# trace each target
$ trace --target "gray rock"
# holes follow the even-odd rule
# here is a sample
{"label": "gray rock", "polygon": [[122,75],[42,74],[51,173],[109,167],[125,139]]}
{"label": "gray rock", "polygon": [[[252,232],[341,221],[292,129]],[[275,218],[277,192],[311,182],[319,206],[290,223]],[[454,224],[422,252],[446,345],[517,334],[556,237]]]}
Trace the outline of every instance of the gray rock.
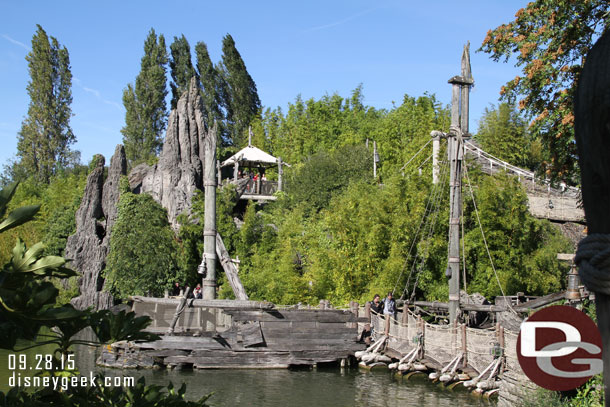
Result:
{"label": "gray rock", "polygon": [[64,257],[71,260],[71,267],[80,273],[79,286],[80,296],[70,301],[76,308],[81,309],[92,307],[97,310],[110,308],[113,304],[113,299],[110,293],[103,290],[104,280],[101,274],[105,266],[105,260],[108,252],[111,229],[117,217],[117,206],[119,195],[119,184],[120,176],[126,174],[126,159],[123,145],[118,145],[111,160],[107,181],[104,184],[104,157],[100,156],[93,171],[89,174],[80,206],[76,213],[76,233],[68,238]]}
{"label": "gray rock", "polygon": [[177,217],[183,212],[190,216],[191,204],[191,199],[197,189],[201,190],[203,186],[203,166],[204,162],[203,141],[207,134],[202,113],[202,100],[193,77],[189,91],[184,93],[177,103],[177,107],[170,113],[165,141],[158,163],[148,169],[144,176],[142,176],[146,168],[138,166],[130,173],[130,187],[134,190],[139,187],[139,192],[148,193],[168,211],[168,219],[174,230],[178,229]]}
{"label": "gray rock", "polygon": [[143,163],[133,168],[130,172],[128,178],[129,182],[129,186],[132,192],[137,194],[141,192],[142,181],[151,169],[150,165]]}
{"label": "gray rock", "polygon": [[110,232],[116,220],[118,213],[118,209],[117,205],[119,198],[119,191],[120,177],[125,175],[127,172],[127,161],[123,145],[118,144],[115,149],[115,152],[111,159],[107,178],[103,186],[102,199],[102,207],[106,222],[105,228],[107,232],[105,238],[109,242]]}

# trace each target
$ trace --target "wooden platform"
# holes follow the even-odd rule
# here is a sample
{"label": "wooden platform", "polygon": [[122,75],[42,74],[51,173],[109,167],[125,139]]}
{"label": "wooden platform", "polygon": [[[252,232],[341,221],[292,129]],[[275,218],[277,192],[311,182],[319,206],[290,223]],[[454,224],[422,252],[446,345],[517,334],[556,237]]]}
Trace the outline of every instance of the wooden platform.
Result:
{"label": "wooden platform", "polygon": [[[183,366],[203,369],[214,368],[285,368],[295,365],[310,365],[338,361],[353,356],[355,351],[364,349],[365,345],[358,342],[357,316],[349,311],[326,309],[302,309],[280,310],[270,308],[273,304],[237,301],[233,303],[225,300],[222,307],[217,307],[215,302],[197,300],[192,302],[181,317],[174,336],[165,335],[159,341],[140,343],[119,342],[105,348],[98,361],[100,365],[111,367],[170,367]],[[164,333],[179,301],[168,299],[149,301],[140,296],[139,301],[134,303],[134,309],[138,315],[147,315],[154,319],[150,330],[157,333]]]}

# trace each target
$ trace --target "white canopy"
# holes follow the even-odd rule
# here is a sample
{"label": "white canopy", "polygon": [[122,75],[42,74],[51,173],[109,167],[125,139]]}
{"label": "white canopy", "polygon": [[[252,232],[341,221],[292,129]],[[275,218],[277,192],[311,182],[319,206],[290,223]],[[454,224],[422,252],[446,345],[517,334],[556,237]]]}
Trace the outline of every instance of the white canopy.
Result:
{"label": "white canopy", "polygon": [[238,152],[220,164],[222,167],[234,165],[236,161],[239,163],[240,167],[257,166],[261,165],[267,167],[278,164],[278,159],[254,146],[249,145]]}

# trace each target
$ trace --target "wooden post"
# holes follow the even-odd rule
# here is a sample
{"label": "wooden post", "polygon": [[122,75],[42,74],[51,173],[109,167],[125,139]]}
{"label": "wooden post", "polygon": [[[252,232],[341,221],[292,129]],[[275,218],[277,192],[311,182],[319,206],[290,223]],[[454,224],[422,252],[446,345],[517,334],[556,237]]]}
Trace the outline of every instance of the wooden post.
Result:
{"label": "wooden post", "polygon": [[216,122],[204,139],[205,149],[205,161],[204,178],[205,198],[204,233],[204,254],[202,262],[205,262],[205,275],[202,286],[202,297],[207,300],[216,298],[216,184],[216,172],[215,174],[216,162],[217,127]]}
{"label": "wooden post", "polygon": [[374,178],[376,181],[377,177],[377,158],[378,156],[377,151],[376,142],[374,139],[373,144],[373,166]]}
{"label": "wooden post", "polygon": [[236,182],[238,178],[239,164],[239,162],[237,161],[235,161],[234,166],[234,181]]}
{"label": "wooden post", "polygon": [[217,172],[217,186],[219,186],[222,184],[221,171],[220,161],[218,161],[216,162]]}
{"label": "wooden post", "polygon": [[432,167],[433,184],[437,184],[438,182],[439,170],[439,162],[440,142],[440,138],[439,136],[435,136],[434,138],[433,136],[433,144],[432,163],[433,169]]}
{"label": "wooden post", "polygon": [[282,191],[283,185],[283,177],[282,158],[280,157],[278,157],[278,190],[281,191]]}
{"label": "wooden post", "polygon": [[424,352],[425,340],[425,321],[420,317],[419,316],[419,321],[421,336],[422,344],[423,342],[422,350],[420,353],[419,357],[420,359],[424,357],[425,351]]}
{"label": "wooden post", "polygon": [[[607,31],[596,43],[586,57],[584,66],[579,81],[575,97],[574,110],[574,118],[575,138],[578,149],[582,191],[582,200],[586,217],[588,234],[610,234],[610,206],[610,167],[607,160],[610,155],[610,138],[608,132],[608,111],[610,111],[610,102],[608,95],[610,88],[610,36]],[[602,338],[604,382],[606,406],[610,406],[610,334],[610,295],[597,291],[598,287],[588,286],[589,290],[595,292],[595,299],[598,325]],[[587,285],[587,281],[582,277],[583,282]]]}
{"label": "wooden post", "polygon": [[384,333],[386,336],[389,335],[390,329],[391,319],[391,315],[387,314],[386,316],[385,314],[385,322]]}
{"label": "wooden post", "polygon": [[466,324],[461,324],[461,336],[462,344],[463,362],[462,367],[464,368],[466,367],[468,362],[467,357],[467,335]]}
{"label": "wooden post", "polygon": [[354,315],[356,319],[356,322],[350,323],[350,327],[353,328],[357,328],[357,323],[359,311],[359,305],[357,302],[353,301],[351,301],[349,305],[350,305],[350,309],[351,311]]}
{"label": "wooden post", "polygon": [[[365,317],[367,320],[367,322],[364,327],[365,331],[370,332],[371,332],[371,310],[370,308],[371,306],[369,301],[367,301],[365,305]],[[365,338],[365,343],[369,346],[371,342],[371,338],[368,334]]]}
{"label": "wooden post", "polygon": [[407,304],[405,303],[403,307],[403,311],[401,321],[403,325],[404,335],[404,337],[408,339],[409,337],[409,313]]}
{"label": "wooden post", "polygon": [[453,352],[457,347],[457,336],[458,326],[457,319],[455,319],[452,324],[451,333],[451,351]]}
{"label": "wooden post", "polygon": [[458,317],[460,298],[460,252],[459,245],[460,239],[461,199],[461,187],[463,151],[463,142],[462,137],[466,136],[468,131],[468,95],[469,90],[474,82],[471,76],[469,54],[469,45],[465,45],[461,63],[461,76],[452,77],[449,81],[452,86],[451,130],[448,139],[448,159],[450,163],[450,207],[448,263],[447,274],[450,279],[449,284],[449,313],[450,321],[454,321]]}
{"label": "wooden post", "polygon": [[225,272],[226,277],[230,284],[237,300],[249,300],[242,283],[238,275],[238,270],[235,264],[231,258],[227,250],[220,233],[216,233],[216,253]]}
{"label": "wooden post", "polygon": [[[460,115],[460,128],[465,138],[469,133],[469,98],[470,84],[465,86],[461,86]],[[470,44],[469,42],[464,47],[461,62],[461,76],[464,78],[472,80],[472,79],[469,50]]]}
{"label": "wooden post", "polygon": [[[506,357],[504,349],[505,349],[505,342],[504,331],[504,327],[501,326],[500,328],[499,335],[499,341],[500,347],[502,350],[502,362],[501,369],[505,366],[505,359]],[[499,371],[501,372],[504,370],[501,370]]]}

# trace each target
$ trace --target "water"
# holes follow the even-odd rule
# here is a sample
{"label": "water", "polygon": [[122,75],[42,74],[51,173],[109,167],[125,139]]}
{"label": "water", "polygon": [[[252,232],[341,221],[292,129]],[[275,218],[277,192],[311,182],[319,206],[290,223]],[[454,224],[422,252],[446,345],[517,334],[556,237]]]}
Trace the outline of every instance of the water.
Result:
{"label": "water", "polygon": [[[197,399],[206,394],[214,393],[207,403],[215,407],[235,406],[294,407],[308,406],[325,407],[349,407],[353,406],[380,407],[436,406],[441,407],[490,406],[489,402],[463,391],[451,391],[430,383],[427,379],[397,380],[390,372],[367,372],[355,368],[342,370],[338,367],[313,370],[287,370],[283,369],[271,370],[177,370],[172,371],[160,370],[130,370],[106,369],[95,367],[94,362],[97,353],[95,348],[79,347],[76,351],[76,364],[82,375],[86,374],[92,369],[108,377],[132,377],[136,380],[142,376],[146,378],[147,384],[156,384],[166,386],[170,381],[179,387],[183,381],[187,384],[187,398]],[[8,370],[8,356],[10,352],[0,350],[0,390],[7,391],[9,378],[13,372]],[[52,352],[52,348],[42,347],[25,351],[29,361],[34,361],[36,356]],[[26,370],[22,375],[32,374]]]}

